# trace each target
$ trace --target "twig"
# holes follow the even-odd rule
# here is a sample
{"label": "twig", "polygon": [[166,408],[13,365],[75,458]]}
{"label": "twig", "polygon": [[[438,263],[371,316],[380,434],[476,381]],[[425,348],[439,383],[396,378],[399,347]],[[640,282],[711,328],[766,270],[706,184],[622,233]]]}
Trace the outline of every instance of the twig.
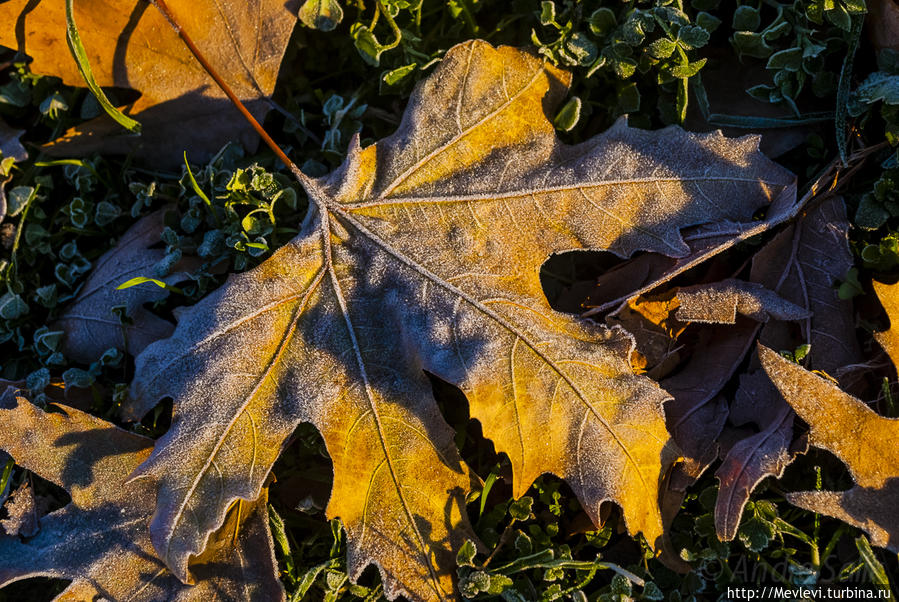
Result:
{"label": "twig", "polygon": [[290,169],[300,182],[305,184],[310,181],[290,159],[259,123],[229,86],[207,60],[188,34],[175,19],[164,0],[149,0],[160,12],[201,65],[267,145],[285,165]]}

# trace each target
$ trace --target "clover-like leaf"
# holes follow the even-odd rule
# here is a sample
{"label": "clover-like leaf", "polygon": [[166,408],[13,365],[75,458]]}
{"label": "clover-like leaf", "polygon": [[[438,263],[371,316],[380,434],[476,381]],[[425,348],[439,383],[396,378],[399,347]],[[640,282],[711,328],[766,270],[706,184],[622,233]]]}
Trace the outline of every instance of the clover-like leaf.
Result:
{"label": "clover-like leaf", "polygon": [[528,52],[474,41],[454,47],[413,95],[397,133],[363,150],[355,138],[344,166],[319,181],[297,174],[313,203],[299,236],[254,270],[237,276],[182,315],[172,337],[149,346],[137,359],[129,417],[139,417],[165,395],[175,399],[174,423],[136,474],[159,481],[158,508],[152,526],[154,546],[176,574],[186,580],[189,556],[199,553],[235,498],[254,499],[286,440],[300,421],[312,422],[321,432],[334,465],[334,484],[327,514],[341,518],[348,532],[348,573],[354,580],[370,562],[381,568],[387,597],[433,600],[454,598],[451,575],[456,551],[471,535],[463,505],[471,480],[434,401],[424,370],[461,387],[485,433],[512,460],[514,496],[521,497],[535,478],[548,471],[565,479],[596,523],[603,500],[618,502],[629,530],[657,543],[663,532],[658,504],[659,481],[678,453],[666,432],[662,406],[667,395],[647,378],[633,374],[628,360],[633,343],[627,334],[552,311],[543,294],[538,270],[549,255],[569,249],[604,248],[625,258],[641,249],[683,258],[692,252],[679,231],[689,226],[743,223],[774,199],[789,203],[795,196],[794,177],[759,154],[755,138],[729,140],[718,134],[690,135],[675,127],[653,132],[631,129],[622,121],[603,134],[574,147],[556,139],[551,119],[567,91],[570,76]]}

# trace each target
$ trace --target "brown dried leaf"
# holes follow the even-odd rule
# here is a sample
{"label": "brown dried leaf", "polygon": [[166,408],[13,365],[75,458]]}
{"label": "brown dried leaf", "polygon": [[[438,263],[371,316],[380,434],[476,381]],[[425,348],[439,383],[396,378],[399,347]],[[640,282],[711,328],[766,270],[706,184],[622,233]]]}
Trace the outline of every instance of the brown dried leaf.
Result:
{"label": "brown dried leaf", "polygon": [[[20,162],[27,160],[27,152],[25,148],[18,139],[25,133],[24,130],[18,130],[10,127],[0,118],[0,158],[6,158],[11,157]],[[2,217],[5,212],[0,209],[0,221],[2,221]]]}
{"label": "brown dried leaf", "polygon": [[677,319],[688,322],[723,324],[736,324],[737,313],[759,322],[767,322],[771,316],[778,320],[793,321],[810,317],[810,312],[784,299],[774,292],[757,283],[730,279],[710,284],[703,284],[680,288],[677,294],[680,304],[676,314]]}
{"label": "brown dried leaf", "polygon": [[740,384],[731,408],[730,422],[738,427],[752,423],[758,426],[759,432],[740,439],[724,450],[723,461],[715,474],[721,484],[716,502],[715,512],[716,530],[720,539],[731,540],[736,536],[744,507],[755,487],[768,476],[780,477],[794,456],[790,448],[793,437],[793,413],[787,405],[782,402],[774,386],[762,371],[741,375]]}
{"label": "brown dried leaf", "polygon": [[599,248],[626,257],[642,249],[684,258],[692,252],[680,230],[699,224],[744,224],[773,199],[792,207],[795,178],[757,152],[757,139],[728,140],[717,134],[694,136],[674,127],[654,132],[628,128],[624,122],[582,144],[568,147],[557,140],[550,116],[565,95],[570,76],[529,53],[476,41],[454,47],[413,95],[397,133],[363,150],[355,138],[344,166],[320,181],[298,175],[313,203],[300,235],[253,271],[239,275],[182,315],[173,337],[150,346],[137,358],[131,416],[139,416],[165,395],[175,399],[174,423],[137,474],[159,480],[158,510],[152,526],[154,544],[179,577],[187,577],[187,558],[199,551],[233,499],[254,498],[285,441],[300,421],[310,421],[321,431],[334,465],[334,485],[327,515],[341,517],[348,532],[350,577],[355,580],[369,562],[381,568],[387,596],[424,600],[452,599],[453,551],[469,533],[463,499],[471,480],[431,394],[423,369],[461,387],[485,433],[512,460],[514,496],[521,496],[536,477],[548,471],[566,479],[595,523],[603,500],[619,503],[630,533],[642,532],[651,543],[660,539],[659,482],[677,454],[665,430],[662,403],[667,396],[651,380],[632,374],[628,360],[633,342],[622,330],[595,326],[553,311],[543,295],[538,271],[548,255],[570,249]]}
{"label": "brown dried leaf", "polygon": [[807,310],[785,300],[759,284],[732,279],[678,288],[662,294],[628,300],[628,304],[606,318],[610,325],[619,324],[634,335],[637,349],[649,359],[660,361],[671,352],[674,343],[690,321],[700,324],[728,324],[735,328],[701,328],[693,347],[693,354],[685,366],[674,375],[661,381],[662,387],[674,397],[665,406],[668,429],[683,452],[686,474],[696,479],[717,456],[717,439],[727,417],[727,403],[718,396],[743,359],[758,331],[758,322],[767,322],[771,316],[779,320],[799,320],[810,316]]}
{"label": "brown dried leaf", "polygon": [[718,450],[717,440],[727,418],[728,412],[726,400],[719,395],[742,361],[757,331],[757,324],[746,319],[740,319],[735,327],[726,331],[716,328],[706,329],[702,332],[690,361],[676,374],[659,383],[674,398],[665,404],[667,426],[670,433],[681,448],[685,463],[684,468],[687,475],[694,479],[698,478],[716,457]]}
{"label": "brown dried leaf", "polygon": [[[72,129],[44,150],[54,154],[129,153],[133,151],[144,161],[159,164],[178,164],[183,150],[188,149],[195,160],[205,160],[229,141],[238,141],[252,151],[258,143],[257,135],[228,102],[165,19],[149,2],[130,0],[112,5],[100,0],[81,0],[75,3],[75,18],[98,85],[136,89],[142,96],[125,112],[144,125],[140,137],[122,135],[124,131],[105,115]],[[296,20],[296,0],[220,0],[216,1],[168,0],[168,7],[210,62],[260,122],[270,108],[268,96],[273,92],[279,66]],[[12,0],[0,4],[0,21],[10,25],[0,29],[0,44],[32,56],[31,68],[35,73],[58,76],[68,85],[85,86],[75,62],[66,49],[65,3]]]}
{"label": "brown dried leaf", "polygon": [[849,223],[842,197],[831,196],[823,200],[763,248],[753,259],[751,280],[760,283],[785,299],[809,311],[809,317],[801,322],[801,340],[793,338],[790,329],[776,323],[767,325],[762,332],[761,339],[764,344],[775,349],[791,350],[803,342],[811,345],[806,361],[810,368],[824,371],[839,379],[842,368],[860,362],[861,354],[855,331],[855,323],[851,300],[839,299],[837,285],[853,265],[853,259],[848,240]]}
{"label": "brown dried leaf", "polygon": [[46,500],[41,497],[36,497],[29,482],[25,481],[15,491],[4,506],[7,511],[8,517],[0,521],[0,525],[7,536],[13,537],[17,536],[28,537],[34,536],[39,528],[39,518],[43,515],[47,508]]}
{"label": "brown dried leaf", "polygon": [[8,395],[0,399],[0,447],[10,452],[17,463],[69,491],[72,503],[40,519],[40,532],[25,542],[13,537],[0,537],[0,587],[19,580],[40,576],[72,580],[72,584],[60,595],[60,599],[96,600],[183,601],[229,600],[235,602],[284,600],[284,592],[278,576],[270,534],[265,494],[241,510],[242,522],[237,529],[238,512],[230,512],[228,524],[215,536],[207,554],[193,570],[197,585],[187,587],[174,577],[156,557],[148,534],[155,496],[155,483],[149,479],[126,480],[129,474],[151,453],[153,441],[120,429],[100,419],[61,405],[50,405],[50,413],[41,410],[22,397]]}
{"label": "brown dried leaf", "polygon": [[876,50],[887,48],[899,51],[899,7],[895,0],[870,0],[868,7],[869,15],[865,22],[869,39]]}
{"label": "brown dried leaf", "polygon": [[680,234],[690,251],[679,257],[666,256],[659,253],[647,253],[626,261],[598,278],[596,288],[584,304],[589,310],[582,315],[587,316],[598,314],[620,306],[629,299],[650,291],[743,241],[760,234],[781,223],[794,217],[805,201],[795,202],[795,188],[788,188],[772,199],[764,220],[710,222],[683,228]]}
{"label": "brown dried leaf", "polygon": [[[153,342],[171,335],[175,326],[147,310],[143,304],[164,299],[169,293],[154,283],[144,283],[117,291],[118,286],[137,276],[151,277],[173,285],[185,278],[181,270],[190,270],[198,264],[197,258],[183,259],[170,270],[177,273],[166,275],[155,273],[155,267],[166,255],[165,250],[148,248],[159,242],[164,226],[165,209],[161,209],[141,219],[122,235],[115,247],[100,257],[74,301],[68,306],[53,326],[66,332],[61,348],[64,354],[74,360],[85,363],[96,361],[107,349],[114,347],[136,355]],[[131,320],[132,324],[124,325],[112,311],[116,306],[125,306],[125,313]]]}
{"label": "brown dried leaf", "polygon": [[845,492],[815,491],[786,494],[787,501],[805,509],[835,517],[866,531],[875,545],[899,552],[899,483],[899,419],[889,419],[877,414],[861,401],[845,393],[833,382],[806,370],[765,347],[760,345],[759,354],[764,370],[793,409],[810,427],[809,444],[833,452],[847,467],[857,485]]}
{"label": "brown dried leaf", "polygon": [[[810,316],[800,321],[802,339],[796,339],[792,329],[780,322],[770,322],[763,327],[760,337],[761,342],[776,349],[792,350],[802,343],[812,344],[805,360],[811,367],[837,375],[844,366],[857,363],[861,356],[857,341],[851,302],[839,299],[835,284],[853,264],[848,242],[848,222],[843,201],[840,197],[829,197],[807,211],[803,217],[779,234],[753,257],[751,278],[796,305],[809,311]],[[755,412],[760,431],[727,449],[716,475],[720,480],[719,496],[715,512],[716,531],[720,539],[729,540],[735,537],[744,506],[755,486],[767,476],[778,476],[796,452],[792,447],[792,414],[773,386],[761,384],[766,377],[753,371],[740,384],[750,389],[738,392],[735,407],[740,408],[741,398],[749,399],[767,410]]]}
{"label": "brown dried leaf", "polygon": [[[606,317],[606,323],[610,326],[621,326],[634,337],[636,347],[634,355],[643,359],[645,365],[640,367],[656,380],[659,368],[674,368],[678,360],[677,345],[678,338],[688,325],[673,316],[680,304],[675,290],[657,295],[641,295],[628,301],[617,310]],[[674,366],[670,365],[673,359]]]}

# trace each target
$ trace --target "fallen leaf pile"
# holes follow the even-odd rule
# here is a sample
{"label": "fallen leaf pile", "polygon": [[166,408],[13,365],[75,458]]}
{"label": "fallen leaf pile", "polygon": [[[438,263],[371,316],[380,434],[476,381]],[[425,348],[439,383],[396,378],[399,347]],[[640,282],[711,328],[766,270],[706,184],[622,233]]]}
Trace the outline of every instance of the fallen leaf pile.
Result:
{"label": "fallen leaf pile", "polygon": [[[20,465],[70,491],[73,503],[30,524],[20,519],[0,539],[0,585],[38,574],[72,579],[73,593],[131,599],[199,599],[212,591],[235,601],[282,599],[266,523],[266,489],[272,467],[299,423],[310,422],[321,432],[335,471],[327,516],[340,518],[348,539],[348,574],[355,581],[369,564],[379,567],[388,599],[454,600],[454,555],[466,539],[476,540],[465,510],[466,494],[477,486],[434,399],[426,371],[461,388],[486,437],[510,459],[516,498],[545,472],[564,478],[596,525],[603,501],[618,504],[627,530],[665,551],[665,529],[689,484],[720,458],[716,527],[722,539],[733,538],[749,493],[767,475],[777,476],[803,447],[791,407],[811,428],[809,444],[829,448],[846,463],[859,485],[849,492],[791,493],[790,502],[831,514],[869,531],[875,544],[896,547],[896,524],[885,510],[896,497],[895,421],[882,418],[820,377],[764,348],[754,357],[755,341],[780,350],[811,343],[805,364],[853,386],[852,366],[861,361],[850,304],[840,301],[833,286],[850,264],[844,203],[838,196],[796,199],[795,177],[759,152],[758,138],[632,129],[623,119],[602,134],[572,147],[556,139],[551,117],[566,95],[571,76],[528,52],[475,41],[453,47],[413,94],[396,133],[364,149],[355,137],[343,166],[319,180],[296,173],[311,202],[300,233],[256,269],[237,274],[194,306],[178,311],[175,329],[142,306],[163,289],[112,289],[159,262],[161,251],[149,248],[161,227],[159,213],[140,221],[97,265],[81,292],[59,319],[70,355],[89,361],[112,345],[136,354],[136,374],[121,418],[137,421],[167,396],[175,400],[172,426],[154,442],[63,405],[40,409],[11,387],[0,405],[0,445]],[[540,265],[554,253],[587,249],[609,251],[623,261],[600,278],[589,302],[606,323],[554,311],[542,292]],[[785,222],[744,268],[727,271],[724,252]],[[135,9],[131,36],[163,31],[155,16]],[[56,10],[45,2],[24,17],[26,24],[59,17]],[[833,434],[837,418],[865,436],[852,444]],[[282,4],[267,17],[259,1],[245,8],[256,18],[279,20]],[[131,327],[109,319],[114,305],[125,305]],[[277,69],[274,51],[260,55],[258,64]],[[18,490],[7,504],[12,518],[23,503]],[[139,107],[149,115],[164,99],[147,99]],[[172,98],[199,84],[189,76]],[[108,80],[141,88],[137,79]],[[16,1],[0,10],[19,11]]]}

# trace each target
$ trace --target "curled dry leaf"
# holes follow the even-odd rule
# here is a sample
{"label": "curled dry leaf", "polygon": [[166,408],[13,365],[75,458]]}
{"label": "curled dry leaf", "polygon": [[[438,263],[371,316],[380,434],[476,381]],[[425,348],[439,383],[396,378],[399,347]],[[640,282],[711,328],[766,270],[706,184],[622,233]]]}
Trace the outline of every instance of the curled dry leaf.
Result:
{"label": "curled dry leaf", "polygon": [[[861,355],[857,343],[851,302],[839,299],[835,284],[853,264],[848,241],[849,225],[843,200],[833,196],[821,200],[793,224],[779,234],[754,256],[750,277],[752,281],[760,283],[792,303],[808,310],[808,315],[799,322],[801,338],[796,340],[792,327],[780,322],[770,322],[763,327],[759,340],[776,349],[792,350],[802,343],[810,343],[810,350],[805,360],[812,367],[835,375],[841,373],[841,368],[859,362]],[[737,408],[748,400],[768,410],[754,414],[759,431],[724,450],[723,461],[716,473],[720,483],[715,512],[716,531],[720,539],[729,540],[735,538],[743,509],[753,489],[766,477],[779,475],[798,450],[791,446],[793,415],[773,386],[764,383],[767,377],[755,368],[740,381],[745,390],[738,390],[734,404]],[[739,410],[734,428],[750,422],[741,420]]]}
{"label": "curled dry leaf", "polygon": [[[779,394],[764,372],[757,371],[741,375],[739,387],[731,406],[729,422],[735,427],[754,424],[759,431],[748,436],[736,437],[736,441],[722,442],[723,462],[716,472],[720,484],[715,511],[716,530],[720,539],[731,540],[736,536],[744,507],[754,489],[765,477],[781,477],[784,470],[792,461],[798,449],[792,447],[794,413],[782,400]],[[732,433],[739,433],[738,429],[733,428],[725,433],[723,439],[730,439]]]}
{"label": "curled dry leaf", "polygon": [[538,269],[550,254],[571,249],[606,249],[626,258],[640,249],[685,258],[693,253],[680,230],[705,223],[708,231],[745,233],[755,211],[775,199],[784,206],[794,205],[794,176],[759,154],[755,138],[728,140],[718,134],[690,135],[675,127],[653,132],[631,129],[622,121],[605,133],[574,147],[559,143],[549,118],[565,95],[571,77],[529,53],[476,41],[454,47],[413,95],[397,133],[363,150],[354,139],[346,163],[327,178],[312,180],[297,173],[313,203],[300,235],[256,269],[238,276],[182,315],[173,337],[149,346],[137,359],[130,414],[139,417],[164,396],[175,398],[174,424],[136,474],[159,481],[158,509],[152,525],[153,543],[179,578],[188,578],[187,558],[199,551],[233,499],[255,497],[282,446],[299,421],[310,421],[321,431],[334,465],[334,485],[327,513],[341,518],[348,532],[348,573],[355,580],[369,562],[381,568],[387,596],[431,600],[452,598],[453,550],[470,534],[463,504],[471,480],[435,403],[423,369],[461,387],[485,433],[512,460],[514,496],[521,496],[536,477],[548,471],[566,479],[595,523],[603,500],[619,503],[629,531],[656,543],[662,532],[658,500],[660,478],[678,455],[665,430],[662,389],[630,369],[631,338],[621,330],[592,325],[552,310],[542,292]]}
{"label": "curled dry leaf", "polygon": [[[808,311],[787,301],[758,284],[731,279],[681,288],[676,293],[677,305],[673,312],[677,320],[689,318],[695,321],[698,332],[690,358],[680,370],[659,383],[673,397],[665,405],[668,430],[682,450],[683,461],[675,466],[662,494],[662,503],[667,524],[679,511],[687,489],[718,456],[720,437],[729,413],[727,401],[722,392],[741,364],[758,332],[761,322],[766,322],[772,317],[782,320],[798,320],[808,316]],[[671,568],[679,569],[682,562],[667,545],[663,550],[662,560]]]}
{"label": "curled dry leaf", "polygon": [[639,296],[630,300],[605,318],[608,326],[620,326],[635,338],[635,353],[631,356],[635,369],[646,372],[656,381],[677,365],[679,359],[678,340],[688,325],[674,316],[680,303],[675,289],[661,294]]}
{"label": "curled dry leaf", "polygon": [[810,426],[809,439],[810,445],[830,451],[846,465],[856,485],[844,492],[814,491],[786,494],[787,501],[805,509],[835,517],[866,531],[875,545],[899,552],[899,483],[899,420],[880,416],[858,399],[843,392],[834,382],[806,370],[764,346],[760,346],[759,354],[764,370],[793,409]]}
{"label": "curled dry leaf", "polygon": [[737,313],[759,322],[766,322],[772,317],[778,320],[797,320],[811,317],[809,311],[782,298],[776,293],[757,283],[729,279],[717,283],[696,285],[679,289],[677,296],[680,302],[676,315],[679,320],[702,323],[725,324],[736,324]]}
{"label": "curled dry leaf", "polygon": [[[143,304],[164,299],[169,293],[151,281],[117,291],[118,286],[133,278],[142,276],[155,278],[171,285],[185,279],[184,270],[189,271],[199,264],[198,258],[184,258],[167,271],[174,274],[155,274],[155,268],[166,255],[164,249],[149,248],[159,242],[164,226],[165,208],[142,218],[123,234],[115,247],[99,258],[76,298],[69,304],[53,326],[66,332],[61,349],[71,359],[85,363],[96,361],[107,349],[114,347],[136,355],[152,342],[170,336],[175,325],[143,308]],[[123,324],[112,309],[122,305],[131,324]]]}
{"label": "curled dry leaf", "polygon": [[[782,188],[772,199],[767,209],[764,220],[754,220],[749,217],[738,220],[727,219],[685,227],[681,230],[681,236],[689,251],[680,256],[671,256],[660,253],[646,253],[624,262],[599,277],[595,288],[583,305],[589,308],[583,315],[590,316],[620,307],[630,299],[650,291],[692,268],[729,249],[740,242],[765,232],[777,225],[794,217],[806,199],[796,202],[795,184]],[[746,200],[735,198],[727,201],[735,207]],[[732,141],[735,145],[748,137]],[[775,167],[779,172],[783,168]]]}
{"label": "curled dry leaf", "polygon": [[[255,131],[238,115],[222,91],[210,84],[209,77],[159,11],[149,2],[130,0],[111,6],[102,0],[80,0],[74,3],[76,20],[96,80],[101,87],[133,88],[142,94],[126,112],[144,125],[140,137],[130,136],[105,115],[70,130],[43,150],[53,154],[132,153],[151,164],[177,165],[185,148],[196,161],[209,157],[229,141],[238,141],[251,151],[259,143]],[[273,91],[280,64],[296,20],[296,0],[167,0],[167,5],[180,24],[194,36],[194,42],[260,122],[270,108],[269,96]],[[66,49],[65,3],[13,0],[0,3],[0,21],[11,24],[0,29],[0,44],[23,52],[32,57],[31,70],[38,74],[58,76],[68,85],[85,86],[76,64]]]}
{"label": "curled dry leaf", "polygon": [[278,576],[268,522],[265,490],[259,499],[243,507],[242,512],[230,512],[225,526],[212,539],[208,550],[193,569],[196,584],[188,587],[174,577],[156,556],[148,534],[155,496],[155,484],[149,479],[126,480],[129,474],[151,453],[153,441],[66,406],[51,404],[46,412],[10,391],[0,401],[0,447],[10,452],[17,463],[70,492],[72,503],[40,519],[39,534],[23,542],[17,537],[0,537],[0,587],[22,579],[40,576],[72,580],[70,587],[57,599],[91,600],[100,598],[151,602],[220,600],[268,602],[285,598]]}
{"label": "curled dry leaf", "polygon": [[5,505],[8,517],[0,522],[0,528],[9,536],[33,537],[39,529],[39,519],[45,512],[47,505],[45,498],[36,496],[30,483],[26,481],[19,486],[9,499]]}

